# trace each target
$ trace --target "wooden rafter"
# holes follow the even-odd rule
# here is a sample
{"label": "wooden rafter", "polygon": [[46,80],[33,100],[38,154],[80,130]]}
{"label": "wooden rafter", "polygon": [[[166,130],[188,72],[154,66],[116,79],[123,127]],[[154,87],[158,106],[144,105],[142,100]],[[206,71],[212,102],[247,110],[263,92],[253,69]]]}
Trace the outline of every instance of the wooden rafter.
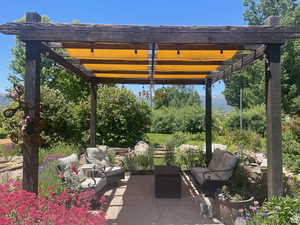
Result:
{"label": "wooden rafter", "polygon": [[36,40],[54,42],[106,42],[147,43],[190,44],[228,44],[235,43],[236,45],[245,44],[259,44],[282,43],[287,39],[300,38],[300,27],[289,27],[281,26],[275,27],[267,25],[253,26],[142,26],[120,25],[106,25],[84,24],[41,23],[23,22],[14,22],[0,25],[0,32],[6,34],[19,35],[22,40]]}
{"label": "wooden rafter", "polygon": [[[146,60],[120,60],[100,59],[75,59],[71,59],[70,61],[75,63],[86,64],[109,64],[138,65],[148,65],[150,61]],[[203,61],[195,60],[191,61],[177,60],[155,60],[155,64],[158,65],[225,65],[230,63],[231,62],[223,61]]]}
{"label": "wooden rafter", "polygon": [[221,68],[218,69],[223,71],[221,71],[217,72],[210,76],[210,77],[215,83],[217,81],[240,71],[247,66],[253,63],[259,58],[261,58],[264,54],[265,50],[265,46],[263,45],[261,45],[258,49],[251,53],[245,56],[244,56],[236,62],[230,65],[225,66]]}
{"label": "wooden rafter", "polygon": [[[112,49],[135,50],[149,50],[149,44],[137,43],[136,44],[132,43],[101,43],[79,42],[67,42],[61,43],[55,42],[51,42],[47,45],[52,48],[60,48],[83,49]],[[256,47],[256,45],[247,45],[227,44],[157,44],[157,50],[254,50]]]}
{"label": "wooden rafter", "polygon": [[177,85],[183,84],[187,84],[185,85],[192,84],[205,84],[205,79],[154,79],[156,80],[150,79],[145,79],[121,78],[102,78],[98,77],[100,78],[95,78],[95,82],[96,81],[100,83],[111,83],[130,84],[173,84],[179,84]]}
{"label": "wooden rafter", "polygon": [[43,44],[41,44],[41,51],[46,57],[51,59],[53,60],[67,69],[74,73],[80,77],[85,78],[83,79],[88,80],[95,75],[92,74],[92,73],[86,70],[80,66],[72,64],[71,62],[67,60],[62,56],[57,53],[47,46]]}
{"label": "wooden rafter", "polygon": [[[156,69],[155,74],[158,75],[203,75],[210,74],[213,72],[209,71],[157,71]],[[135,70],[131,71],[121,70],[92,70],[93,73],[98,74],[102,73],[103,74],[149,74],[149,71],[139,71]]]}

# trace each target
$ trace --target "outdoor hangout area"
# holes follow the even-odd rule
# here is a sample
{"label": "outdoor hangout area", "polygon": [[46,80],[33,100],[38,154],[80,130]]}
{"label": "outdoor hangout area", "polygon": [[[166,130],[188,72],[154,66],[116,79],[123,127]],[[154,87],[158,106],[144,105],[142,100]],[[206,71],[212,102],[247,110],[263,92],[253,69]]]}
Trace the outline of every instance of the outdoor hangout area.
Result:
{"label": "outdoor hangout area", "polygon": [[[85,224],[130,225],[194,225],[223,224],[227,225],[284,224],[300,224],[300,155],[299,120],[296,96],[292,106],[287,107],[286,95],[287,65],[292,60],[286,51],[297,51],[290,45],[300,39],[300,27],[281,22],[281,16],[269,16],[260,24],[245,26],[154,26],[69,23],[52,23],[48,17],[30,11],[21,21],[0,24],[0,33],[16,36],[16,46],[13,50],[14,57],[11,67],[16,73],[10,77],[12,86],[8,94],[11,101],[1,109],[0,152],[0,224]],[[218,111],[213,106],[213,87],[223,82],[225,86],[224,96],[234,109],[230,111]],[[129,90],[130,85],[141,85],[143,90],[136,95]],[[198,89],[204,88],[205,96],[201,100]],[[260,85],[245,88],[248,81]],[[250,75],[260,73],[262,78]],[[150,91],[144,91],[146,84]],[[294,111],[287,114],[287,108]]]}

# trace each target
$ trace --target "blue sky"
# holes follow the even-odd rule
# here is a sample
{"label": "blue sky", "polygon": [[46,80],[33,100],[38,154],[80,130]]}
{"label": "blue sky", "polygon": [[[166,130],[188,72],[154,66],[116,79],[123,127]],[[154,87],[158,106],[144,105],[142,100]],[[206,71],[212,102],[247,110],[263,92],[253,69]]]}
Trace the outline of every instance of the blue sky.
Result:
{"label": "blue sky", "polygon": [[[145,1],[141,0],[108,0],[104,1],[98,0],[87,0],[83,1],[75,0],[50,0],[46,1],[36,0],[9,0],[3,2],[0,11],[0,24],[8,22],[14,21],[24,16],[25,12],[37,12],[43,15],[48,15],[53,22],[71,22],[77,19],[82,23],[117,24],[157,25],[244,25],[242,0],[188,0],[184,1],[180,0],[174,0],[170,1],[164,0],[149,0]],[[11,49],[14,45],[14,36],[4,35],[0,34],[0,93],[3,93],[10,85],[7,79],[9,72],[9,64],[11,57]],[[213,89],[213,94],[218,95],[223,91],[224,87],[223,83],[217,83]],[[143,87],[139,85],[129,85],[129,88],[136,92]],[[194,86],[200,93],[204,93],[204,87]]]}

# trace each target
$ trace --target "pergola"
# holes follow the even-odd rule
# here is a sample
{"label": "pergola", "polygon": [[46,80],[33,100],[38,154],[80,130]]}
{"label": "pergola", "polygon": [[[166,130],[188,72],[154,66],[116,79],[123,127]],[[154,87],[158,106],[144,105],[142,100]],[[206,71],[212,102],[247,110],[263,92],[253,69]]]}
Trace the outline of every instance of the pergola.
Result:
{"label": "pergola", "polygon": [[[270,16],[263,25],[255,26],[142,26],[120,25],[80,24],[42,23],[39,13],[26,13],[26,22],[13,22],[0,25],[0,32],[5,34],[16,35],[26,43],[25,101],[25,115],[30,118],[34,131],[31,138],[23,139],[23,186],[25,190],[37,193],[38,187],[38,154],[39,144],[33,139],[39,136],[40,104],[40,60],[42,54],[89,82],[91,91],[90,144],[96,146],[96,99],[98,83],[149,84],[201,84],[206,86],[206,157],[207,163],[212,157],[212,141],[211,130],[212,126],[211,87],[214,82],[229,77],[257,59],[265,56],[266,66],[267,126],[268,197],[279,196],[283,194],[282,169],[281,124],[281,82],[280,49],[286,40],[300,37],[300,28],[280,26],[280,17]],[[61,47],[64,51],[54,51]]]}

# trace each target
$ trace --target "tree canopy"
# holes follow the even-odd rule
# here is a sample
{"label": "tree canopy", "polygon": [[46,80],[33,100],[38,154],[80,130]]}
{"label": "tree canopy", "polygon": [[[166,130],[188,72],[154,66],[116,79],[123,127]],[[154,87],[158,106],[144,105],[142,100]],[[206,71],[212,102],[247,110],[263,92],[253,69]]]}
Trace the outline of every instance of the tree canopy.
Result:
{"label": "tree canopy", "polygon": [[[225,81],[225,89],[224,94],[229,105],[237,107],[239,104],[239,91],[242,87],[244,91],[243,102],[244,107],[248,108],[265,102],[265,68],[263,60],[258,60],[255,64],[250,66],[239,73],[234,75],[229,79]],[[297,107],[300,107],[299,100],[296,99],[300,94],[300,79],[298,78],[300,71],[300,40],[289,40],[283,47],[282,57],[281,61],[282,65],[282,106],[285,113],[294,113],[300,111]],[[294,0],[262,0],[258,1],[250,0],[244,0],[245,11],[244,12],[244,18],[250,25],[261,24],[269,15],[277,15],[281,16],[281,23],[284,25],[294,26],[300,24],[300,5]]]}
{"label": "tree canopy", "polygon": [[194,89],[190,86],[179,85],[177,86],[169,86],[160,88],[155,91],[155,95],[153,100],[154,102],[154,109],[158,109],[162,107],[175,107],[177,108],[187,106],[194,106],[192,105],[200,106],[201,102],[200,97],[197,91],[193,90]]}

